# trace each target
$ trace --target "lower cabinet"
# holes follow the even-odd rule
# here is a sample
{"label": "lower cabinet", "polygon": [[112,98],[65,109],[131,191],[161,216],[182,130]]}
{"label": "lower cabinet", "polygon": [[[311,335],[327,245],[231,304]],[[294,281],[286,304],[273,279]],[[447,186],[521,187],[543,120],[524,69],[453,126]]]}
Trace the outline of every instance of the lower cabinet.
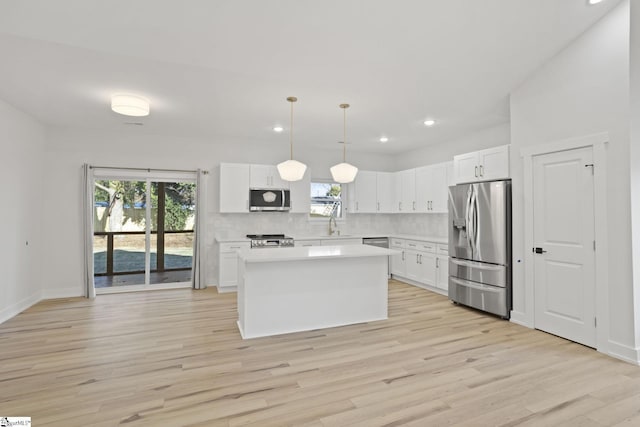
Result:
{"label": "lower cabinet", "polygon": [[436,262],[436,277],[435,286],[439,289],[448,292],[449,261],[448,252],[448,245],[439,244],[437,245]]}
{"label": "lower cabinet", "polygon": [[446,293],[448,289],[448,255],[446,252],[447,246],[428,242],[397,239],[393,238],[391,244],[391,248],[401,252],[391,257],[391,275],[400,280],[407,279],[417,285],[440,290]]}
{"label": "lower cabinet", "polygon": [[250,247],[250,242],[234,242],[230,243],[220,243],[219,260],[218,292],[227,292],[235,290],[238,280],[238,260],[237,251],[241,249]]}

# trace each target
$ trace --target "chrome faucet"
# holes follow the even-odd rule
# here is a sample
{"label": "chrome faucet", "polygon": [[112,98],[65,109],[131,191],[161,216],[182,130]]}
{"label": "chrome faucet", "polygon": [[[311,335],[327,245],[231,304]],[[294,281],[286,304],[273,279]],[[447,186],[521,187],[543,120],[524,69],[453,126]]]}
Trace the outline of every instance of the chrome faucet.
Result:
{"label": "chrome faucet", "polygon": [[[328,233],[329,231],[329,236],[331,236],[335,233],[339,235],[340,231],[336,228],[338,227],[334,216],[332,215],[331,214],[329,221],[329,226]],[[333,222],[333,226],[332,228],[332,224]]]}

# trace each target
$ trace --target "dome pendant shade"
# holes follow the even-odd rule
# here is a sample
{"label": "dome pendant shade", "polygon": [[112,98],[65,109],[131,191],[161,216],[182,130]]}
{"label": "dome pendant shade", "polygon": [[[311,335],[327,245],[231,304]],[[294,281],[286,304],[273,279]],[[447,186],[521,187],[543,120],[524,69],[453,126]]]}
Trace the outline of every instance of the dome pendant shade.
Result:
{"label": "dome pendant shade", "polygon": [[307,166],[299,161],[293,159],[293,104],[297,101],[297,97],[288,97],[287,100],[291,105],[291,115],[290,138],[290,159],[278,164],[277,167],[279,174],[282,180],[291,182],[295,181],[299,181],[303,179]]}
{"label": "dome pendant shade", "polygon": [[330,168],[330,172],[334,181],[343,184],[353,182],[358,172],[358,168],[346,162],[346,144],[347,146],[346,137],[346,109],[349,108],[349,104],[340,104],[339,107],[343,109],[344,125],[343,123],[344,138],[342,142],[343,146],[343,162],[333,166]]}
{"label": "dome pendant shade", "polygon": [[348,163],[344,162],[331,167],[330,170],[331,174],[334,181],[338,183],[348,183],[353,182],[358,172],[358,168]]}
{"label": "dome pendant shade", "polygon": [[280,176],[284,181],[288,181],[292,182],[301,180],[303,178],[306,171],[307,167],[306,165],[296,160],[291,159],[278,164],[277,167]]}

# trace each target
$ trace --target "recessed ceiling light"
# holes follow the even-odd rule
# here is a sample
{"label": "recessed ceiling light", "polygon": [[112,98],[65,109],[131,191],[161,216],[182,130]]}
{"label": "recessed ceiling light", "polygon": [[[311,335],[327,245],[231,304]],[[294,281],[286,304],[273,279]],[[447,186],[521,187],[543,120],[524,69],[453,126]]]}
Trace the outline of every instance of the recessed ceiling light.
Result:
{"label": "recessed ceiling light", "polygon": [[125,94],[114,94],[111,98],[111,107],[114,112],[124,115],[137,117],[148,116],[150,111],[150,104],[148,99],[137,95]]}
{"label": "recessed ceiling light", "polygon": [[389,138],[388,140],[388,137],[384,136],[382,138],[381,136],[379,140],[381,143],[385,143],[388,142]]}
{"label": "recessed ceiling light", "polygon": [[281,126],[274,126],[273,129],[273,131],[278,132],[278,133],[283,131],[285,129]]}
{"label": "recessed ceiling light", "polygon": [[588,4],[592,5],[597,4],[603,1],[604,0],[588,0]]}
{"label": "recessed ceiling light", "polygon": [[430,127],[435,125],[436,121],[433,119],[428,119],[424,121],[424,125]]}

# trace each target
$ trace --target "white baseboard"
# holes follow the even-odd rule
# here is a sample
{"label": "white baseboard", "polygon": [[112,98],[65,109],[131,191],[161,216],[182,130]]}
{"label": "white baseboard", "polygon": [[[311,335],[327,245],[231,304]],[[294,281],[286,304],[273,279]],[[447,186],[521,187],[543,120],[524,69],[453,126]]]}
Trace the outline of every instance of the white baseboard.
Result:
{"label": "white baseboard", "polygon": [[42,300],[42,292],[38,292],[33,295],[26,298],[16,303],[11,305],[0,311],[0,324],[12,318],[20,313],[25,310],[34,305]]}
{"label": "white baseboard", "polygon": [[608,342],[608,347],[607,351],[602,352],[610,356],[635,365],[640,365],[640,348],[635,348],[610,340]]}
{"label": "white baseboard", "polygon": [[68,287],[70,288],[52,289],[44,289],[42,293],[42,299],[54,299],[65,298],[80,297],[84,297],[83,291],[77,287]]}
{"label": "white baseboard", "polygon": [[534,325],[530,324],[529,320],[525,314],[521,312],[512,310],[511,312],[510,321],[514,323],[528,328],[533,329],[533,326]]}

